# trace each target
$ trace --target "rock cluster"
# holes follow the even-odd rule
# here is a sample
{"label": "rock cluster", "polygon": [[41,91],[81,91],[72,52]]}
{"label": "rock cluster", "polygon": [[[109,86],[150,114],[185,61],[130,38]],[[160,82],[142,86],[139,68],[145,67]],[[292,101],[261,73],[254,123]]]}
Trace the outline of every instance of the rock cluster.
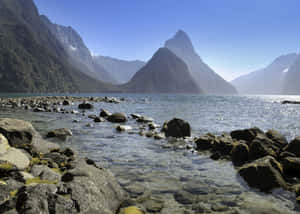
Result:
{"label": "rock cluster", "polygon": [[[73,213],[100,213],[111,214],[116,213],[120,206],[126,198],[126,195],[115,179],[109,171],[97,166],[92,160],[79,158],[71,149],[67,148],[63,149],[56,144],[43,140],[41,136],[35,130],[30,123],[23,121],[14,119],[2,118],[0,121],[0,213]],[[61,134],[61,130],[55,133]]]}
{"label": "rock cluster", "polygon": [[[285,137],[275,130],[270,130],[265,133],[261,130],[255,127],[250,129],[238,130],[233,131],[229,134],[224,134],[220,136],[216,136],[212,134],[207,134],[195,139],[196,149],[199,151],[208,150],[212,152],[212,159],[218,159],[222,158],[232,160],[233,163],[237,168],[239,175],[247,182],[249,186],[253,187],[265,192],[269,192],[275,188],[283,188],[287,190],[295,191],[296,195],[300,196],[299,188],[297,188],[300,184],[300,137],[295,138],[289,144]],[[296,199],[300,202],[299,198]]]}

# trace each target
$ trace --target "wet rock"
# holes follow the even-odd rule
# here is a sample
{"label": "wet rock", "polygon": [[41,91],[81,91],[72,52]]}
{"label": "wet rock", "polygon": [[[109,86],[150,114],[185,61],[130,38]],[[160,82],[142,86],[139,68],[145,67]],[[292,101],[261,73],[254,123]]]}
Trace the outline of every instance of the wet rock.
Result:
{"label": "wet rock", "polygon": [[273,141],[276,146],[281,149],[282,148],[288,144],[288,142],[286,138],[281,134],[277,131],[272,129],[273,130],[269,130],[266,132],[266,136]]}
{"label": "wet rock", "polygon": [[185,121],[181,119],[175,118],[170,121],[165,122],[161,131],[165,133],[166,137],[175,137],[179,138],[182,137],[191,136],[191,128],[188,122]]}
{"label": "wet rock", "polygon": [[294,175],[300,177],[300,158],[296,157],[285,157],[281,162],[283,169],[284,173],[287,174]]}
{"label": "wet rock", "polygon": [[286,152],[282,152],[281,154],[280,152],[279,159],[281,160],[287,157],[297,157],[294,153]]}
{"label": "wet rock", "polygon": [[96,123],[105,122],[105,119],[101,117],[97,117],[95,118],[94,119],[95,124]]}
{"label": "wet rock", "polygon": [[80,109],[87,109],[88,110],[93,108],[94,107],[91,103],[85,102],[84,102],[78,105],[79,110]]}
{"label": "wet rock", "polygon": [[43,108],[34,108],[33,111],[36,112],[44,112],[47,111]]}
{"label": "wet rock", "polygon": [[125,187],[125,190],[133,197],[137,197],[143,194],[146,190],[146,188],[140,184],[136,183],[132,183],[134,184],[131,184]]}
{"label": "wet rock", "polygon": [[300,136],[298,137],[297,137],[288,144],[284,149],[284,151],[289,152],[294,154],[298,157],[300,157]]}
{"label": "wet rock", "polygon": [[178,202],[185,205],[189,204],[193,204],[195,201],[195,196],[192,194],[185,191],[179,191],[175,193],[174,194],[174,199]]}
{"label": "wet rock", "polygon": [[144,116],[140,116],[142,117],[137,118],[137,122],[144,123],[149,123],[154,121],[154,119],[150,117]]}
{"label": "wet rock", "polygon": [[235,130],[230,133],[231,137],[234,139],[239,140],[243,140],[247,142],[247,143],[251,143],[258,134],[264,134],[264,132],[258,128],[256,127],[253,128],[240,130]]}
{"label": "wet rock", "polygon": [[145,133],[145,136],[149,138],[153,137],[154,135],[155,134],[151,131],[149,131]]}
{"label": "wet rock", "polygon": [[94,119],[93,120],[98,117],[96,116],[98,115],[88,115],[89,120],[90,119]]}
{"label": "wet rock", "polygon": [[116,130],[121,132],[126,131],[132,130],[132,127],[131,126],[119,125],[116,127]]}
{"label": "wet rock", "polygon": [[212,148],[215,140],[217,138],[214,135],[210,134],[206,134],[201,136],[195,140],[196,148],[198,150],[208,150]]}
{"label": "wet rock", "polygon": [[300,102],[299,101],[295,101],[285,100],[280,103],[282,104],[300,104]]}
{"label": "wet rock", "polygon": [[48,138],[52,138],[55,137],[64,139],[69,136],[72,136],[73,135],[71,130],[66,128],[61,128],[53,130],[49,132],[48,132],[47,136]]}
{"label": "wet rock", "polygon": [[86,127],[94,127],[94,125],[90,123],[86,124]]}
{"label": "wet rock", "polygon": [[134,119],[140,119],[138,118],[143,117],[139,114],[131,114],[131,117]]}
{"label": "wet rock", "polygon": [[109,121],[115,123],[122,123],[127,121],[127,117],[126,114],[122,113],[115,113],[111,115],[106,119]]}
{"label": "wet rock", "polygon": [[262,191],[266,191],[267,192],[275,188],[286,188],[286,184],[282,176],[282,169],[281,164],[276,161],[274,157],[270,156],[266,156],[266,157],[261,158],[251,163],[247,164],[240,168],[238,172],[244,179],[248,184],[251,187],[257,188]]}
{"label": "wet rock", "polygon": [[213,152],[213,154],[209,157],[214,160],[219,160],[222,156],[220,152],[218,151],[217,151]]}
{"label": "wet rock", "polygon": [[102,109],[99,115],[101,117],[106,118],[112,115],[111,114],[109,111],[108,111],[104,109]]}
{"label": "wet rock", "polygon": [[213,147],[213,151],[215,151],[221,154],[222,155],[229,155],[234,146],[234,143],[231,137],[229,136],[219,136],[214,142]]}
{"label": "wet rock", "polygon": [[154,139],[158,140],[165,139],[165,135],[162,133],[158,133],[154,134],[153,138],[154,136]]}
{"label": "wet rock", "polygon": [[277,147],[275,143],[264,135],[259,134],[256,137],[252,142],[250,145],[249,150],[249,159],[254,160],[255,160],[262,157],[270,155],[276,158],[278,155],[280,150],[281,149]]}
{"label": "wet rock", "polygon": [[153,130],[160,127],[159,125],[154,123],[155,122],[152,122],[148,124],[149,129],[152,130]]}
{"label": "wet rock", "polygon": [[213,204],[211,208],[213,211],[218,212],[224,212],[229,210],[228,206],[227,206],[217,203],[218,204]]}
{"label": "wet rock", "polygon": [[79,114],[79,111],[73,110],[72,109],[71,114]]}
{"label": "wet rock", "polygon": [[58,171],[60,170],[56,169],[51,169],[48,167],[44,165],[34,165],[31,169],[31,173],[34,177],[38,177],[42,180],[56,181],[56,182],[60,181],[62,176],[61,175]]}
{"label": "wet rock", "polygon": [[149,212],[160,212],[164,206],[164,202],[161,200],[149,199],[151,200],[147,200],[145,204],[146,210]]}
{"label": "wet rock", "polygon": [[232,150],[232,154],[231,155],[233,164],[236,166],[240,166],[247,162],[248,161],[249,149],[248,145],[245,143],[238,143],[237,146],[236,144]]}
{"label": "wet rock", "polygon": [[65,99],[62,103],[62,105],[63,105],[65,106],[70,105],[70,101],[66,100]]}

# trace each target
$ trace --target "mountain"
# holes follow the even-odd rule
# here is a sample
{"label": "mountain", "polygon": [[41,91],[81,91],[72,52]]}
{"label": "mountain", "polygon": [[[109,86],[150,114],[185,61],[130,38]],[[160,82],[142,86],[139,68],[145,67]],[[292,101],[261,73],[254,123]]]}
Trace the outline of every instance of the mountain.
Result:
{"label": "mountain", "polygon": [[123,60],[118,59],[106,56],[94,56],[94,61],[97,63],[110,73],[116,81],[120,83],[124,83],[128,82],[139,69],[143,67],[146,63],[142,61],[138,60],[131,61]]}
{"label": "mountain", "polygon": [[299,54],[297,58],[295,61],[290,67],[285,77],[283,87],[283,94],[292,95],[300,95],[300,86],[299,82],[300,78],[300,56]]}
{"label": "mountain", "polygon": [[123,85],[123,87],[127,92],[142,93],[201,93],[202,91],[194,81],[190,73],[186,64],[178,57],[174,54],[167,48],[160,48],[153,56],[147,64],[139,70],[127,84]]}
{"label": "mountain", "polygon": [[1,0],[0,3],[0,92],[67,92],[111,91],[114,87],[95,80],[82,73],[73,67],[68,62],[68,55],[62,45],[53,35],[41,19],[33,0]]}
{"label": "mountain", "polygon": [[205,93],[214,94],[236,94],[237,92],[235,88],[229,83],[211,69],[208,65],[204,63],[200,57],[196,52],[190,39],[187,34],[183,30],[179,30],[174,37],[170,39],[165,42],[165,47],[169,49],[179,57],[187,64],[190,71],[193,77],[199,86],[203,89]]}
{"label": "mountain", "polygon": [[69,62],[76,67],[86,74],[93,78],[107,82],[116,83],[116,81],[109,72],[106,71],[100,64],[95,62],[88,48],[87,48],[79,34],[71,27],[68,27],[52,23],[46,16],[42,15],[41,18],[42,20],[47,26],[53,34],[61,43],[65,50],[69,56]]}
{"label": "mountain", "polygon": [[290,73],[292,64],[294,63],[298,55],[292,52],[291,54],[283,55],[277,58],[270,64],[267,67],[237,78],[231,82],[237,89],[239,93],[246,94],[282,94],[283,87],[284,81],[286,77]]}

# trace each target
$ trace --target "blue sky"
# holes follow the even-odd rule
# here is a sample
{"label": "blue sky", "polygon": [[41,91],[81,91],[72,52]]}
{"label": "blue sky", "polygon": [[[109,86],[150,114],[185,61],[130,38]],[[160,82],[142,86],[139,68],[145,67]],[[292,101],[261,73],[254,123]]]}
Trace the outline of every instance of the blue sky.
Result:
{"label": "blue sky", "polygon": [[64,25],[71,26],[79,33],[90,50],[97,54],[111,56],[123,59],[135,59],[148,60],[159,47],[163,46],[165,40],[173,36],[177,30],[181,29],[188,33],[198,53],[206,63],[227,80],[263,67],[270,63],[275,57],[292,52],[299,52],[300,46],[300,15],[299,11],[300,5],[300,0],[34,0],[41,14],[47,15],[53,22]]}

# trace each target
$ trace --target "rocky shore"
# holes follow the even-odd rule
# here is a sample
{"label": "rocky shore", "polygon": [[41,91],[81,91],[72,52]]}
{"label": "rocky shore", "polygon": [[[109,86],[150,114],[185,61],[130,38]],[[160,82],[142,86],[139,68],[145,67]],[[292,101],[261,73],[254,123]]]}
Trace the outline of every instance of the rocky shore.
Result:
{"label": "rocky shore", "polygon": [[[35,213],[45,209],[45,213],[122,213],[126,214],[153,213],[169,213],[176,210],[180,213],[193,213],[189,209],[197,210],[201,213],[239,213],[236,209],[232,209],[230,205],[218,204],[206,209],[195,206],[208,199],[193,195],[199,190],[177,191],[172,194],[174,202],[183,205],[184,209],[165,203],[164,199],[152,197],[143,186],[118,184],[109,171],[97,166],[92,160],[79,158],[70,148],[61,148],[57,145],[44,140],[33,128],[29,123],[12,119],[0,119],[1,146],[3,151],[16,151],[17,157],[4,160],[4,168],[8,165],[12,167],[3,173],[0,187],[3,187],[3,199],[0,208],[5,213]],[[156,124],[152,118],[134,113],[128,116],[124,113],[118,112],[112,113],[105,109],[100,110],[98,115],[87,114],[95,102],[101,102],[118,103],[122,101],[115,98],[87,98],[65,97],[34,97],[30,98],[4,98],[0,100],[0,106],[11,108],[20,108],[36,112],[35,108],[42,108],[44,112],[67,113],[78,114],[89,118],[93,123],[86,124],[91,126],[95,123],[103,122],[116,123],[115,129],[119,132],[126,132],[162,141],[162,148],[178,150],[188,149],[192,152],[202,154],[210,154],[211,159],[218,160],[232,161],[239,175],[250,187],[269,194],[274,190],[279,188],[295,193],[295,200],[300,203],[300,141],[299,136],[290,142],[276,130],[263,131],[256,127],[242,130],[236,130],[218,136],[210,133],[197,137],[192,137],[191,128],[188,122],[177,118],[167,121],[163,125]],[[63,129],[49,130],[47,137],[65,138],[72,135],[72,130]],[[29,205],[20,204],[24,196],[23,192],[30,193],[39,199],[29,199]],[[136,122],[137,127],[128,126],[127,122],[132,120]],[[26,211],[27,207],[38,206],[35,211]],[[70,108],[62,109],[64,105]],[[26,158],[20,162],[20,158]]]}

